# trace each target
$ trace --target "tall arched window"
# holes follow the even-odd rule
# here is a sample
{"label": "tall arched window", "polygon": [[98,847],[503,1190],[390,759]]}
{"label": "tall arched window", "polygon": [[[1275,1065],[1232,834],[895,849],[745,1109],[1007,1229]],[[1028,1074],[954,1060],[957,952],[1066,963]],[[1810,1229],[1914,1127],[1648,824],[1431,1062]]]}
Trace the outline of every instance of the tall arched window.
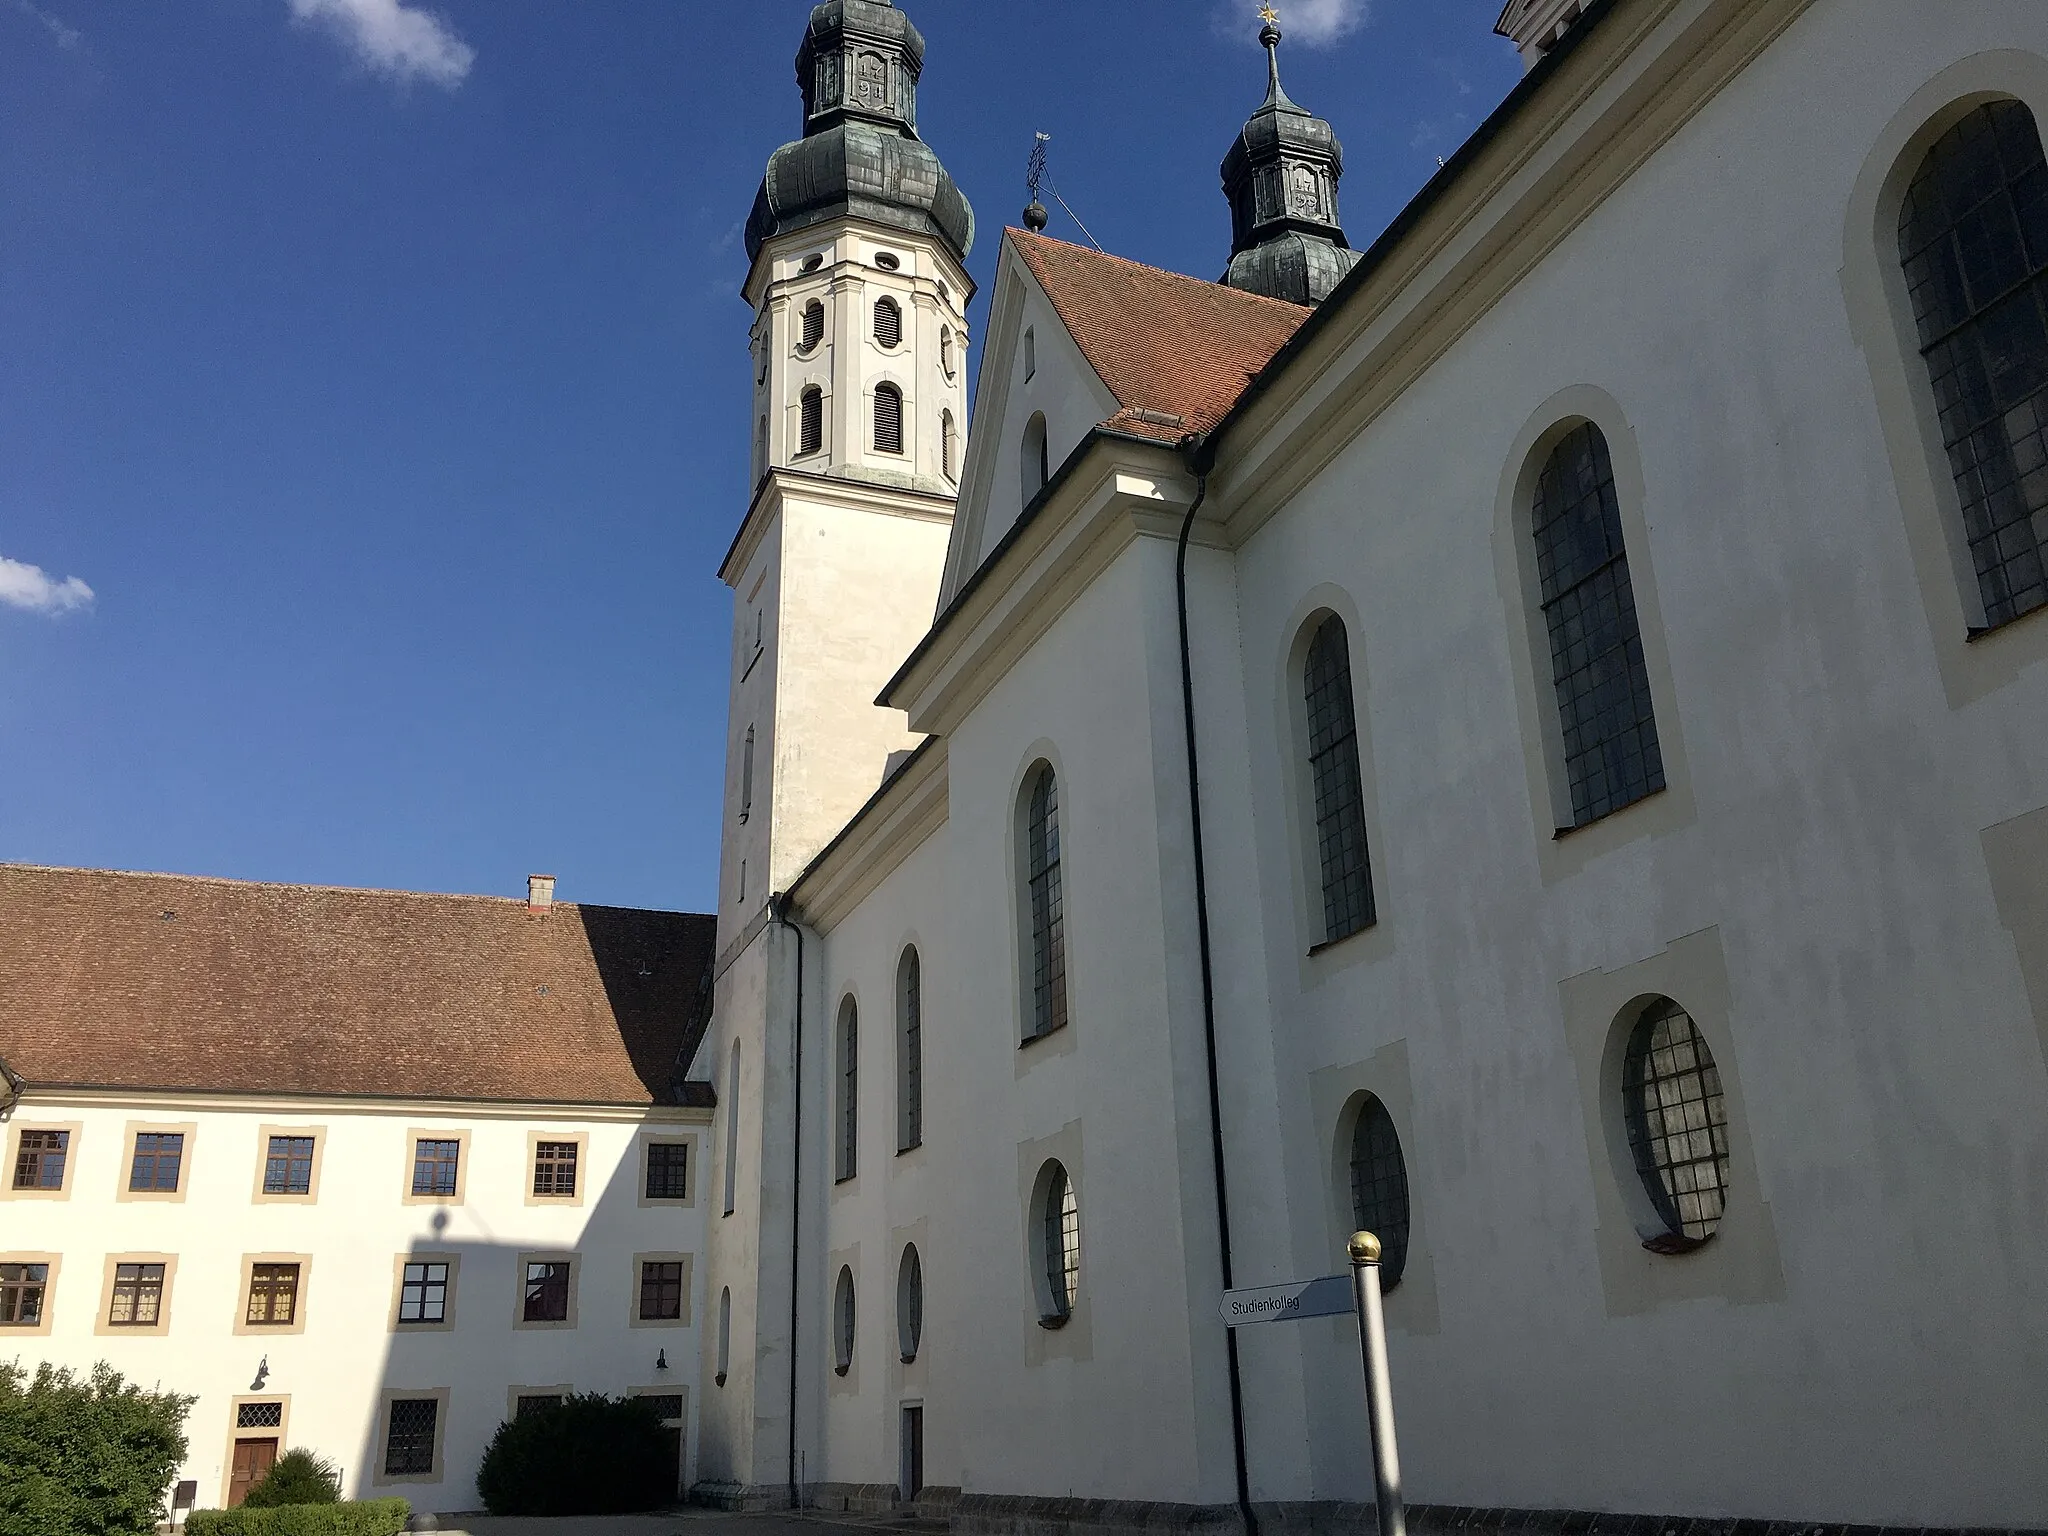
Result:
{"label": "tall arched window", "polygon": [[1321,876],[1324,942],[1336,942],[1376,922],[1347,631],[1341,618],[1331,614],[1317,627],[1304,658],[1303,675],[1308,740],[1306,746],[1314,805],[1317,855]]}
{"label": "tall arched window", "polygon": [[821,302],[812,299],[806,306],[802,314],[799,351],[807,354],[817,348],[823,338],[825,319],[824,309]]}
{"label": "tall arched window", "polygon": [[1043,763],[1031,780],[1026,806],[1024,859],[1029,920],[1028,972],[1031,990],[1031,1009],[1027,1038],[1040,1038],[1067,1024],[1063,905],[1058,791],[1054,769]]}
{"label": "tall arched window", "polygon": [[884,297],[877,302],[874,309],[874,333],[876,342],[885,350],[893,351],[902,344],[902,316],[901,309],[893,298]]}
{"label": "tall arched window", "polygon": [[954,351],[954,336],[949,327],[943,327],[940,336],[940,357],[943,374],[949,379],[953,377],[955,372]]}
{"label": "tall arched window", "polygon": [[1961,501],[1964,533],[1972,556],[1988,628],[2048,605],[2048,168],[2036,119],[2023,103],[2005,99],[1973,110],[1931,149],[1910,188],[1901,214],[1900,247],[1946,449]]}
{"label": "tall arched window", "polygon": [[952,412],[946,409],[941,416],[941,448],[942,472],[949,478],[956,477],[956,423]]}
{"label": "tall arched window", "polygon": [[738,819],[744,824],[750,817],[753,795],[756,735],[754,726],[750,725],[745,733],[742,754],[740,809]]}
{"label": "tall arched window", "polygon": [[1552,451],[1542,470],[1532,509],[1532,527],[1542,608],[1548,631],[1574,826],[1585,825],[1665,788],[1665,776],[1622,529],[1617,491],[1607,440],[1590,421],[1569,433]]}
{"label": "tall arched window", "polygon": [[731,1293],[729,1287],[722,1289],[719,1307],[715,1383],[721,1387],[726,1383],[729,1370],[731,1319]]}
{"label": "tall arched window", "polygon": [[858,1093],[858,1009],[853,997],[849,996],[841,1004],[837,1042],[840,1089],[836,1166],[836,1177],[841,1182],[852,1179],[857,1171]]}
{"label": "tall arched window", "polygon": [[899,387],[890,383],[882,383],[876,387],[874,394],[874,449],[879,453],[898,454],[903,453],[903,397]]}
{"label": "tall arched window", "polygon": [[726,1091],[726,1120],[723,1213],[730,1216],[735,1209],[738,1144],[738,1125],[741,1046],[735,1039],[731,1049]]}
{"label": "tall arched window", "polygon": [[899,966],[898,997],[898,1073],[899,1151],[907,1151],[922,1144],[922,1056],[921,1035],[922,994],[921,961],[917,950],[913,946],[905,951]]}
{"label": "tall arched window", "polygon": [[1028,506],[1049,481],[1049,455],[1046,418],[1043,413],[1035,413],[1027,423],[1022,441],[1020,462],[1023,501]]}
{"label": "tall arched window", "polygon": [[856,1303],[854,1283],[850,1268],[843,1266],[839,1274],[835,1289],[834,1322],[834,1370],[842,1377],[848,1373],[853,1360],[856,1337]]}
{"label": "tall arched window", "polygon": [[1670,998],[1655,998],[1644,1007],[1631,1024],[1622,1070],[1623,1116],[1633,1160],[1662,1230],[1644,1245],[1662,1253],[1686,1252],[1703,1244],[1716,1232],[1728,1198],[1730,1155],[1727,1110],[1719,1070],[1692,1017]]}
{"label": "tall arched window", "polygon": [[1358,1229],[1372,1232],[1382,1243],[1381,1284],[1389,1290],[1400,1282],[1408,1252],[1410,1223],[1409,1191],[1404,1159],[1395,1127],[1383,1103],[1376,1096],[1366,1095],[1354,1123],[1350,1153],[1352,1215]]}
{"label": "tall arched window", "polygon": [[803,390],[800,399],[800,420],[799,453],[805,455],[816,453],[822,448],[824,424],[822,391],[815,385]]}
{"label": "tall arched window", "polygon": [[768,420],[766,416],[761,416],[757,423],[755,446],[755,474],[757,478],[766,471],[768,464]]}

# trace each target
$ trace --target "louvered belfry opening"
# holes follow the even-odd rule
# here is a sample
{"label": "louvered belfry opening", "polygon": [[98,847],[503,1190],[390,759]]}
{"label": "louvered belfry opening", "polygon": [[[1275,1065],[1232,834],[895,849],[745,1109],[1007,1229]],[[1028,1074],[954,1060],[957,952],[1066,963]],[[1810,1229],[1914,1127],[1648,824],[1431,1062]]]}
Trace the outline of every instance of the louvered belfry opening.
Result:
{"label": "louvered belfry opening", "polygon": [[803,311],[800,350],[807,353],[820,345],[824,331],[824,309],[821,302],[812,300]]}
{"label": "louvered belfry opening", "polygon": [[900,308],[893,299],[884,297],[876,303],[874,314],[874,333],[876,341],[883,349],[893,351],[902,344],[902,316]]}
{"label": "louvered belfry opening", "polygon": [[874,399],[874,448],[879,453],[898,454],[903,453],[903,399],[900,391],[895,385],[884,383],[876,388]]}
{"label": "louvered belfry opening", "polygon": [[823,434],[823,405],[822,392],[815,387],[805,389],[801,397],[799,453],[803,456],[821,451]]}

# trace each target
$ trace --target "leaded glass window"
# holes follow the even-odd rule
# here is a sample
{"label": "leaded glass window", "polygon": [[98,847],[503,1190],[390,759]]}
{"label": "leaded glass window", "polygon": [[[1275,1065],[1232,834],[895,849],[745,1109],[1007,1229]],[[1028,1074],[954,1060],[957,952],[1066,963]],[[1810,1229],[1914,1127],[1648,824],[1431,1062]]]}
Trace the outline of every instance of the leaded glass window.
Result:
{"label": "leaded glass window", "polygon": [[167,1265],[160,1263],[123,1263],[116,1266],[108,1318],[109,1325],[120,1327],[155,1327],[160,1321]]}
{"label": "leaded glass window", "polygon": [[428,1476],[434,1469],[439,1404],[437,1398],[397,1399],[390,1402],[384,1470],[387,1477]]}
{"label": "leaded glass window", "polygon": [[1373,1233],[1382,1244],[1381,1283],[1384,1290],[1398,1285],[1405,1268],[1409,1244],[1410,1222],[1409,1190],[1404,1158],[1395,1126],[1383,1103],[1376,1097],[1366,1097],[1353,1128],[1350,1169],[1353,1216],[1358,1229]]}
{"label": "leaded glass window", "polygon": [[1053,1163],[1046,1183],[1040,1217],[1044,1225],[1042,1242],[1048,1306],[1045,1322],[1062,1322],[1070,1316],[1078,1296],[1080,1245],[1077,1192],[1063,1164]]}
{"label": "leaded glass window", "polygon": [[1040,767],[1029,794],[1026,823],[1026,860],[1030,929],[1030,966],[1032,1009],[1028,1038],[1039,1038],[1067,1024],[1066,972],[1058,792],[1055,773],[1049,765]]}
{"label": "leaded glass window", "polygon": [[1542,609],[1547,624],[1574,826],[1585,825],[1663,789],[1666,782],[1608,444],[1598,427],[1586,422],[1559,443],[1546,462],[1538,484],[1532,519]]}
{"label": "leaded glass window", "polygon": [[899,1055],[899,1151],[907,1151],[922,1144],[922,1081],[921,1036],[922,995],[921,962],[917,951],[913,948],[906,951],[901,965]]}
{"label": "leaded glass window", "polygon": [[858,1050],[859,1032],[857,1004],[849,997],[842,1003],[839,1020],[839,1059],[840,1093],[836,1178],[842,1182],[852,1179],[857,1174],[858,1097]]}
{"label": "leaded glass window", "polygon": [[1928,154],[1905,199],[1900,228],[1901,254],[1981,596],[1987,626],[1996,626],[2048,605],[2048,169],[2036,120],[2025,105],[2008,99],[1975,109],[1943,137]]}
{"label": "leaded glass window", "polygon": [[1624,1118],[1634,1163],[1665,1233],[1648,1245],[1666,1253],[1696,1247],[1713,1235],[1724,1211],[1729,1181],[1729,1141],[1726,1104],[1719,1073],[1710,1051],[1688,1012],[1666,997],[1648,1004],[1632,1028],[1623,1067]]}
{"label": "leaded glass window", "polygon": [[924,1308],[924,1286],[920,1254],[914,1245],[905,1245],[899,1269],[898,1310],[900,1359],[907,1364],[916,1359],[920,1350]]}
{"label": "leaded glass window", "polygon": [[856,1302],[853,1278],[849,1267],[842,1267],[836,1284],[834,1318],[835,1372],[843,1376],[849,1372],[853,1358],[856,1336]]}
{"label": "leaded glass window", "polygon": [[1317,849],[1321,875],[1325,942],[1335,942],[1372,925],[1377,920],[1373,895],[1347,632],[1342,620],[1331,614],[1317,627],[1306,656],[1303,676],[1308,726],[1308,756],[1313,790]]}
{"label": "leaded glass window", "polygon": [[296,1318],[301,1269],[298,1264],[259,1263],[252,1267],[245,1321],[250,1326],[291,1326]]}

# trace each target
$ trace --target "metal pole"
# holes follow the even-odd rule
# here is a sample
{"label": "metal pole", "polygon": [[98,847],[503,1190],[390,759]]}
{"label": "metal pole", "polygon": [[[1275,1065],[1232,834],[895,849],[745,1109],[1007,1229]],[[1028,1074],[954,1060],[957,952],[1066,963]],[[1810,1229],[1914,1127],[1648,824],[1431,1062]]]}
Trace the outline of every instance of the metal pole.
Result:
{"label": "metal pole", "polygon": [[1352,1235],[1347,1246],[1354,1282],[1354,1298],[1359,1324],[1374,1465],[1378,1514],[1378,1536],[1405,1536],[1405,1518],[1398,1461],[1380,1279],[1381,1243],[1372,1233],[1361,1231]]}

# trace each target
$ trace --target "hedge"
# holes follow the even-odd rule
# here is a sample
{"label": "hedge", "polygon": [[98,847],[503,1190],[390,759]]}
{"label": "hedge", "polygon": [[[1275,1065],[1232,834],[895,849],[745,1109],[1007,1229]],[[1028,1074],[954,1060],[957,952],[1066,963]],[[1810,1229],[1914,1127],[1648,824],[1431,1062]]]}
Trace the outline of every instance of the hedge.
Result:
{"label": "hedge", "polygon": [[622,1514],[664,1508],[674,1502],[676,1491],[676,1449],[651,1404],[644,1398],[609,1399],[599,1393],[571,1397],[501,1424],[485,1453],[476,1486],[483,1502],[492,1515],[550,1516]]}
{"label": "hedge", "polygon": [[329,1505],[341,1502],[341,1476],[337,1466],[308,1449],[295,1448],[276,1460],[264,1477],[248,1490],[241,1508],[271,1508],[322,1504]]}
{"label": "hedge", "polygon": [[169,1484],[188,1453],[183,1425],[193,1399],[136,1388],[103,1361],[86,1378],[43,1362],[31,1379],[16,1362],[0,1362],[0,1536],[150,1536],[164,1517]]}
{"label": "hedge", "polygon": [[405,1530],[411,1513],[409,1502],[401,1498],[372,1501],[225,1510],[194,1510],[183,1527],[187,1536],[397,1536]]}

